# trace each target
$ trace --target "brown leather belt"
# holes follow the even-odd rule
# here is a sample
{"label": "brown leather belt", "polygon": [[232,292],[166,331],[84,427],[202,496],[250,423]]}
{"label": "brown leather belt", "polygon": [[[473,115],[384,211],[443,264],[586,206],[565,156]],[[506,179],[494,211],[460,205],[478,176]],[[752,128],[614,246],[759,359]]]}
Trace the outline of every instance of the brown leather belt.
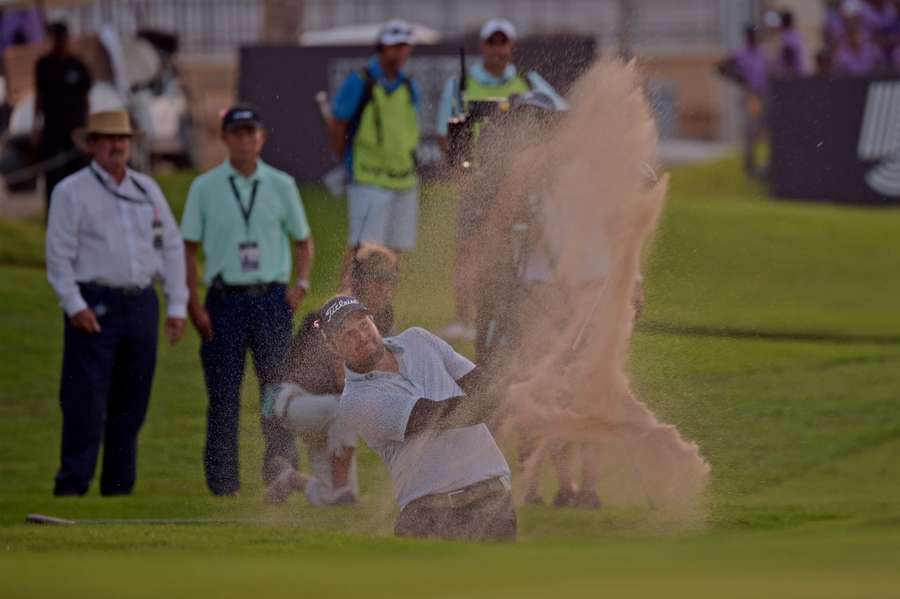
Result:
{"label": "brown leather belt", "polygon": [[508,492],[508,486],[498,476],[448,493],[432,494],[421,497],[411,502],[407,507],[414,505],[434,509],[452,509],[464,507],[474,502],[494,494]]}

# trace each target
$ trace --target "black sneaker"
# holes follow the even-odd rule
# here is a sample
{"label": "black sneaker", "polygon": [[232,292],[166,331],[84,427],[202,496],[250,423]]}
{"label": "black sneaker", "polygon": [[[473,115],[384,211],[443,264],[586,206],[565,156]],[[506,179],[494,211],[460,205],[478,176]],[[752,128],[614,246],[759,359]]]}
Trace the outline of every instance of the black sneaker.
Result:
{"label": "black sneaker", "polygon": [[523,497],[523,505],[528,506],[543,506],[544,504],[543,499],[539,493],[535,491],[530,491]]}
{"label": "black sneaker", "polygon": [[592,490],[582,490],[575,494],[571,507],[586,509],[599,509],[601,506],[601,502],[596,492]]}
{"label": "black sneaker", "polygon": [[554,508],[566,508],[575,507],[575,501],[577,494],[576,492],[570,489],[560,488],[557,493],[553,501]]}
{"label": "black sneaker", "polygon": [[339,495],[334,501],[332,505],[337,506],[353,506],[357,505],[358,501],[357,497],[350,488]]}

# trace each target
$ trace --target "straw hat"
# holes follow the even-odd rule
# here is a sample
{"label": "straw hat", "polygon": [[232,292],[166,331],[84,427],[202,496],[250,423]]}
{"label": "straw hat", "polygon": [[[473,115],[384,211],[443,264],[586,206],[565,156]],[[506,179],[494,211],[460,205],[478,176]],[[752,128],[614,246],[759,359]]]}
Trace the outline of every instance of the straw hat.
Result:
{"label": "straw hat", "polygon": [[113,110],[91,113],[88,117],[87,126],[74,130],[72,134],[72,140],[79,149],[86,150],[89,136],[94,135],[110,135],[135,137],[136,133],[132,128],[129,113],[123,110]]}

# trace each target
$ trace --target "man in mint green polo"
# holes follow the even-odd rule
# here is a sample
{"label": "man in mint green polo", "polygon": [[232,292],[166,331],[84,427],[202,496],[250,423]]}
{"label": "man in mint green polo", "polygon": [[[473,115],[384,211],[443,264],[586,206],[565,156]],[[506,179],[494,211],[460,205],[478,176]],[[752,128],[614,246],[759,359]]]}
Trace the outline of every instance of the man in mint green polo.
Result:
{"label": "man in mint green polo", "polygon": [[[524,94],[532,90],[542,92],[552,99],[557,109],[564,109],[567,105],[547,81],[534,71],[520,73],[512,62],[517,36],[515,26],[505,18],[493,18],[485,22],[480,32],[480,46],[481,58],[468,69],[465,82],[465,97],[462,99],[458,76],[450,79],[445,84],[437,112],[436,130],[443,148],[447,149],[448,124],[451,118],[460,115],[466,102],[503,98]],[[454,279],[456,307],[455,320],[437,332],[439,336],[451,340],[475,340],[476,332],[473,322],[473,312],[476,305],[477,284],[472,266],[477,263],[477,250],[473,235],[485,216],[484,186],[474,177],[461,191],[458,211]]]}
{"label": "man in mint green polo", "polygon": [[[182,235],[185,241],[189,297],[188,314],[202,339],[201,356],[208,396],[207,433],[204,460],[207,485],[215,495],[236,495],[239,490],[238,440],[240,395],[247,352],[249,348],[261,387],[281,381],[280,369],[291,342],[292,316],[309,290],[314,247],[302,202],[294,178],[265,164],[259,158],[266,136],[258,111],[250,105],[237,105],[224,114],[221,136],[230,156],[224,163],[198,177],[191,186],[182,220]],[[262,421],[265,446],[262,477],[267,484],[278,475],[284,457],[297,467],[297,454],[293,435],[273,422]],[[205,304],[201,304],[198,289],[198,250],[201,246],[205,257],[204,280],[208,287]],[[292,261],[296,266],[296,278],[292,282]]]}

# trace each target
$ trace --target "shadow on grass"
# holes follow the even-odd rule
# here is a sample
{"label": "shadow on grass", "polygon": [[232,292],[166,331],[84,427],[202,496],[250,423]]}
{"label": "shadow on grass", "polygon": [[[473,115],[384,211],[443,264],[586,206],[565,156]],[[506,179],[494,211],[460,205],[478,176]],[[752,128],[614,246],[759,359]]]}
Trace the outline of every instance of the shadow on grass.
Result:
{"label": "shadow on grass", "polygon": [[845,344],[851,344],[900,345],[900,335],[881,335],[832,333],[809,331],[786,331],[732,327],[720,327],[700,325],[678,325],[654,321],[641,321],[635,329],[640,332],[658,333],[687,336],[780,341],[823,342]]}

